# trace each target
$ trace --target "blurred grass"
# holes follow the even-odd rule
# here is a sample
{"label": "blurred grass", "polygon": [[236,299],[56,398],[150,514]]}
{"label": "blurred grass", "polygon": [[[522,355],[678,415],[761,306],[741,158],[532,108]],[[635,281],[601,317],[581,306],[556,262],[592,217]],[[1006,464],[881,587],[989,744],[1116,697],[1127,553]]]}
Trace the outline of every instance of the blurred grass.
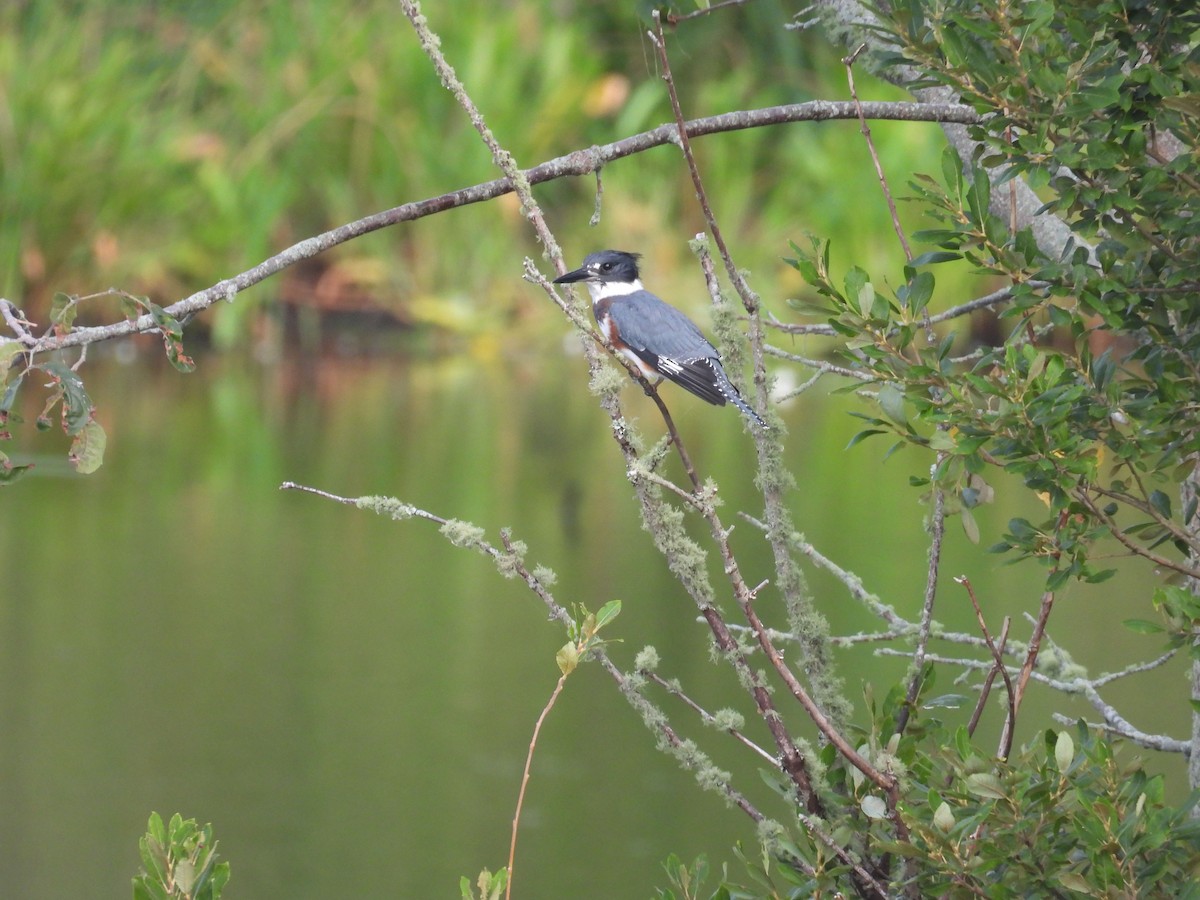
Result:
{"label": "blurred grass", "polygon": [[[298,5],[271,0],[159,3],[23,1],[0,12],[0,292],[35,314],[55,291],[82,292],[113,285],[168,303],[252,265],[296,240],[379,210],[496,177],[490,157],[447,92],[442,89],[393,0]],[[504,3],[458,0],[452,11],[432,4],[427,11],[448,56],[502,143],[525,165],[655,126],[671,117],[642,24],[630,11],[569,0]],[[510,197],[483,208],[450,212],[353,242],[322,257],[315,266],[270,282],[206,317],[224,346],[248,339],[269,299],[318,289],[336,293],[349,285],[413,323],[486,335],[536,304],[517,276],[520,257],[539,251]],[[894,266],[898,253],[857,126],[847,123],[758,130],[696,142],[718,213],[748,266],[796,291],[800,284],[776,262],[807,229],[833,237],[835,247],[880,247],[866,256]],[[673,66],[689,116],[847,94],[837,53],[814,36],[782,30],[786,15],[778,3],[762,2],[731,15],[706,17],[678,31],[672,42]],[[589,233],[592,179],[538,188],[555,228],[578,256],[603,244],[637,249],[654,259],[660,285],[686,260],[686,239],[703,227],[678,151],[663,147],[605,170],[605,222]],[[942,136],[930,126],[903,126],[881,151],[898,174],[933,159]],[[893,98],[897,91],[859,79],[864,96]],[[861,206],[875,207],[864,223]]]}

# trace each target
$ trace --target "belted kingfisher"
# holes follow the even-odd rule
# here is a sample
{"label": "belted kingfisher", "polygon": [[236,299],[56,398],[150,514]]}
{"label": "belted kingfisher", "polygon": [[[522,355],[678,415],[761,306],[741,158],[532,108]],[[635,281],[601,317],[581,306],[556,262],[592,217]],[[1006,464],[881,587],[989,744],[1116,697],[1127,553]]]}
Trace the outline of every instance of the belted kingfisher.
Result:
{"label": "belted kingfisher", "polygon": [[665,377],[713,405],[724,405],[728,401],[762,429],[768,425],[746,402],[726,375],[718,352],[693,322],[684,314],[645,289],[639,277],[638,254],[614,250],[604,250],[588,254],[580,268],[556,278],[555,284],[585,282],[592,299],[594,317],[609,343],[637,366],[646,377],[656,384]]}

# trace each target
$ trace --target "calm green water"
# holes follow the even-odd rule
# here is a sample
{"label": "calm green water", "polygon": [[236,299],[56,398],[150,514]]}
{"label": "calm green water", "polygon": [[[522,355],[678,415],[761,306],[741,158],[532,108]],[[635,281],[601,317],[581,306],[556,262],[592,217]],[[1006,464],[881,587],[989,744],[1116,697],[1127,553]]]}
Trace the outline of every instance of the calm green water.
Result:
{"label": "calm green water", "polygon": [[[505,864],[511,817],[532,725],[558,676],[553,654],[565,638],[534,598],[477,556],[449,547],[427,522],[397,523],[277,487],[288,478],[345,495],[388,494],[489,530],[509,525],[560,578],[555,595],[563,603],[624,600],[613,656],[625,666],[645,643],[659,647],[665,677],[680,677],[710,710],[738,702],[728,678],[708,663],[706,631],[642,533],[615,448],[586,388],[582,362],[552,352],[522,364],[364,360],[295,361],[267,367],[229,358],[201,358],[199,373],[184,377],[155,364],[90,363],[90,386],[109,436],[108,463],[93,477],[68,473],[57,437],[25,434],[18,448],[38,456],[37,474],[0,494],[0,884],[10,897],[125,897],[138,866],[136,843],[151,809],[212,821],[234,873],[229,898],[458,897],[458,877]],[[518,851],[516,894],[527,897],[649,897],[667,852],[727,859],[733,841],[754,839],[751,826],[653,750],[653,740],[597,667],[573,675],[540,737]],[[884,444],[841,451],[857,426],[840,404],[807,397],[787,410],[798,488],[792,498],[798,524],[812,540],[909,616],[919,607],[925,566],[922,508],[906,477],[926,463],[900,455],[881,465]],[[1121,629],[1120,618],[1145,614],[1146,572],[1134,570],[1088,592],[1075,587],[1060,600],[1050,631],[1083,663],[1109,669],[1154,651],[1156,642]],[[672,404],[697,466],[719,480],[729,508],[752,507],[752,445],[733,414],[674,394]],[[952,522],[945,572],[970,576],[994,620],[1036,606],[1040,572],[977,553]],[[1139,727],[1183,734],[1189,722],[1180,664],[1111,692]],[[764,811],[782,816],[733,742],[707,732],[677,703],[667,704],[677,728],[704,741]],[[838,585],[814,573],[811,586],[839,632],[870,624]],[[904,668],[859,650],[842,658],[853,696],[867,678],[883,687]],[[746,524],[733,537],[749,580],[769,577],[767,554]],[[969,626],[967,600],[948,582],[941,595],[942,620]],[[1023,712],[1021,740],[1048,724],[1041,690]],[[1017,508],[1007,504],[982,515],[985,546]],[[652,422],[643,399],[629,392],[630,410]],[[1180,787],[1182,764],[1156,759]]]}

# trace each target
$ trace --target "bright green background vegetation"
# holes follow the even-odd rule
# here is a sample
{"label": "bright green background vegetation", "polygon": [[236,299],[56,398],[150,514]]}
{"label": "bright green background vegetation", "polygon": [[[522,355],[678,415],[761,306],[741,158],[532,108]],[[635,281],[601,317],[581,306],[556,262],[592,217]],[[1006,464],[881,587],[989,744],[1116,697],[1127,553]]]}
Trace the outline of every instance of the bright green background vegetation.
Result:
{"label": "bright green background vegetation", "polygon": [[[225,897],[452,896],[459,875],[502,864],[529,729],[557,675],[553,657],[563,638],[525,593],[418,523],[395,524],[275,489],[286,478],[352,495],[387,493],[494,530],[509,524],[560,577],[558,595],[594,608],[619,597],[626,663],[644,642],[713,709],[735,701],[709,660],[692,608],[643,536],[578,359],[563,347],[564,322],[520,277],[521,257],[539,252],[510,198],[370,235],[205,314],[188,337],[209,327],[221,352],[197,352],[198,373],[184,378],[160,362],[128,361],[129,346],[93,349],[85,372],[110,442],[105,467],[85,481],[68,472],[63,435],[19,431],[10,455],[38,466],[0,505],[0,723],[0,882],[12,896],[124,895],[150,809],[212,821],[235,876]],[[203,3],[160,5],[23,2],[0,10],[0,293],[36,313],[54,293],[118,286],[165,304],[245,268],[298,239],[380,209],[496,177],[490,159],[440,86],[391,0],[352,4]],[[642,896],[669,852],[722,858],[735,839],[753,845],[754,832],[655,752],[644,728],[600,676],[583,668],[548,723],[536,759],[518,864],[525,896]],[[666,122],[666,100],[636,14],[583,2],[496,4],[468,0],[428,10],[450,58],[501,141],[526,165]],[[774,315],[792,316],[784,299],[808,291],[779,258],[809,230],[832,238],[835,264],[897,271],[901,257],[856,123],[790,126],[696,142],[719,216]],[[782,409],[791,433],[788,464],[800,475],[792,511],[811,541],[916,616],[926,566],[922,505],[907,476],[926,474],[928,461],[868,444],[843,452],[859,424],[812,394]],[[614,245],[646,253],[648,282],[694,312],[706,303],[685,242],[701,225],[677,151],[668,146],[606,169],[604,222],[591,230],[592,180],[536,188],[571,253]],[[675,73],[690,115],[847,94],[837,54],[813,35],[781,32],[779,5],[758,2],[729,20],[700,21],[681,32]],[[1151,654],[1159,639],[1128,634],[1113,623],[1146,612],[1136,571],[1097,586],[1072,585],[1059,607],[1092,670],[1114,669]],[[277,326],[276,298],[315,296],[314,284],[337,275],[408,324],[399,358],[352,353],[375,342],[304,312],[297,349]],[[749,442],[731,412],[710,409],[676,392],[668,398],[693,453],[721,484],[731,509],[750,503]],[[944,572],[967,574],[996,617],[1026,609],[1045,573],[977,554],[952,519]],[[1183,660],[1114,691],[1112,702],[1137,705],[1144,730],[1181,733],[1188,710],[1144,697],[1181,695]],[[875,124],[883,165],[896,174],[936,167],[941,136],[936,126]],[[984,545],[997,541],[1010,517],[1045,515],[1031,500],[1006,493],[977,513]],[[856,649],[840,663],[849,684],[895,682],[904,666]],[[823,602],[836,633],[868,626],[861,609]],[[967,598],[951,596],[938,617],[954,628],[973,629]],[[1027,742],[1052,708],[1035,692],[1021,715]],[[769,560],[745,527],[742,565],[769,571]],[[746,784],[758,784],[739,752],[713,751]],[[939,267],[939,303],[970,298],[954,294],[954,274]],[[862,96],[887,100],[901,95],[859,74]],[[841,598],[841,586],[813,572],[816,596]],[[629,393],[631,413],[653,422],[651,406]],[[992,743],[1000,714],[986,718],[980,740]],[[1181,765],[1169,764],[1172,789],[1182,795]]]}

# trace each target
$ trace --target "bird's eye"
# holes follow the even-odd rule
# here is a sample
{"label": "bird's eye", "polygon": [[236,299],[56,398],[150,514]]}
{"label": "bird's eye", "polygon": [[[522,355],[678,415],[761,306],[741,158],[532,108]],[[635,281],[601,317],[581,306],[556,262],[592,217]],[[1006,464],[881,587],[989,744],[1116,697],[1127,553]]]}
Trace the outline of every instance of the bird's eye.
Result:
{"label": "bird's eye", "polygon": [[600,270],[606,272],[611,270],[613,265],[611,262],[605,262],[600,265]]}

